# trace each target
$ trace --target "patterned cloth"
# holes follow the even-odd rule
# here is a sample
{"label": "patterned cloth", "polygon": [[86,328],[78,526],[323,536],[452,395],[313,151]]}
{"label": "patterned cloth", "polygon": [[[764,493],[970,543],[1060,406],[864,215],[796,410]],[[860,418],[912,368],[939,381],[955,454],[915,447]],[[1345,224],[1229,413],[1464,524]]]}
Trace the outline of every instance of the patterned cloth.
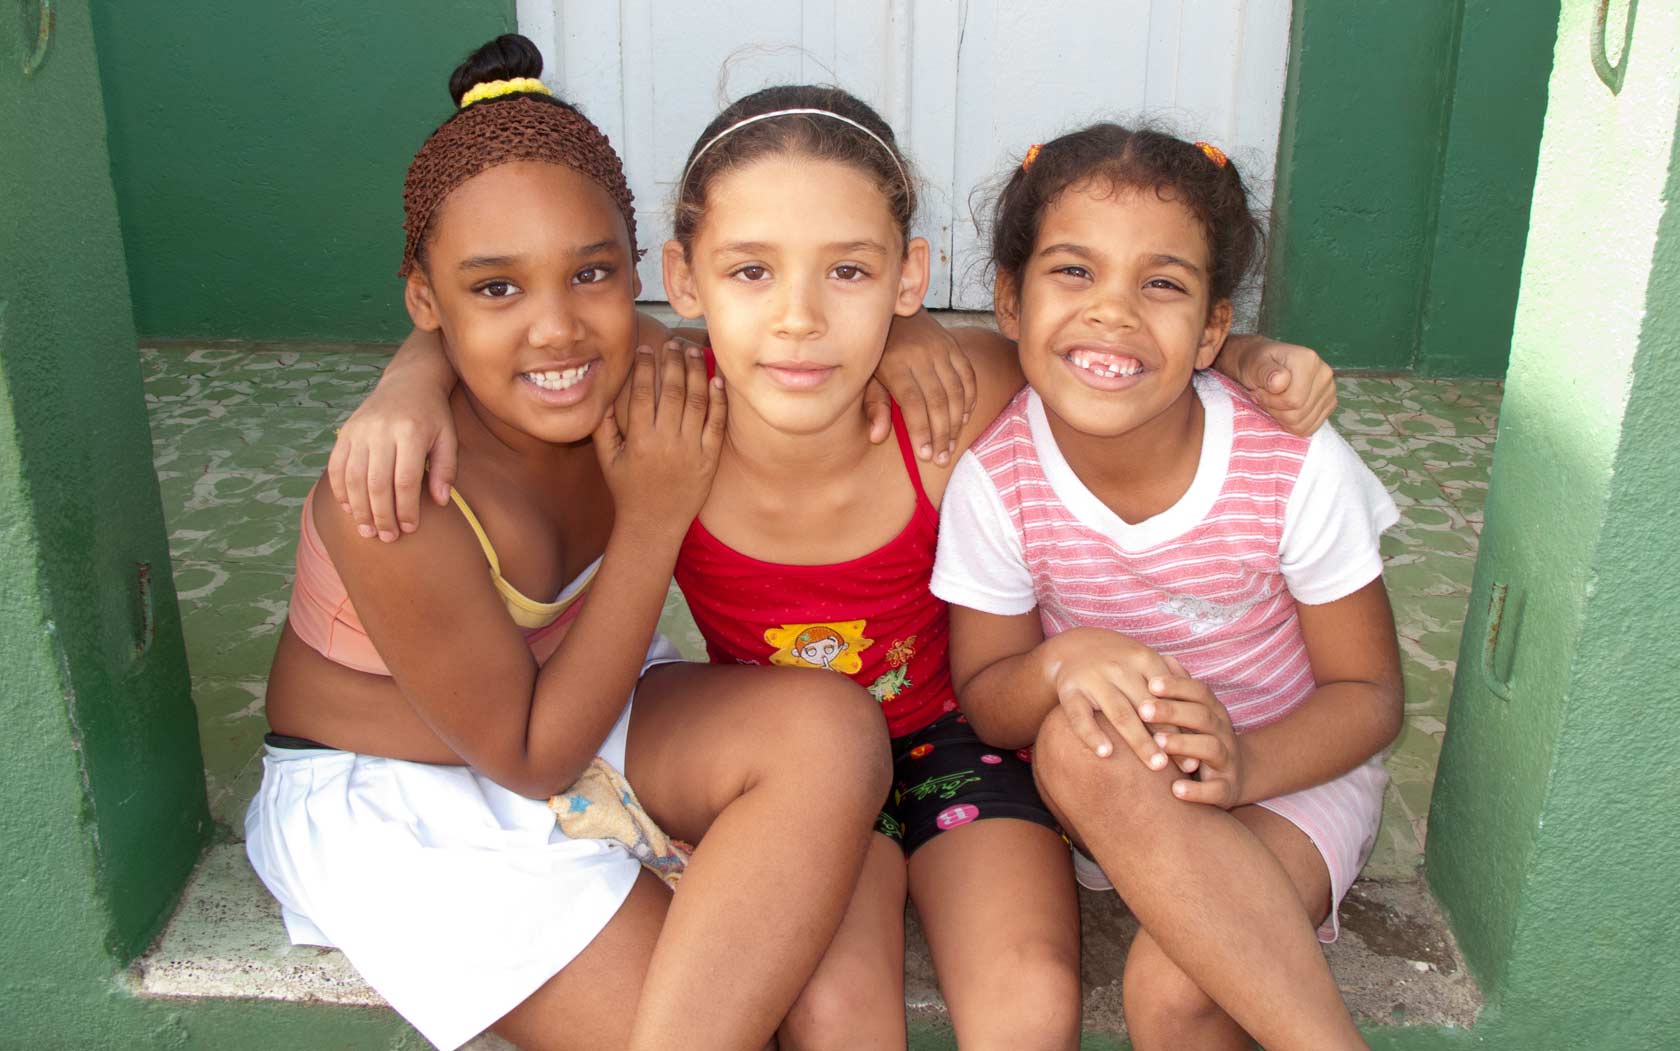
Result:
{"label": "patterned cloth", "polygon": [[649,816],[620,772],[603,758],[596,756],[573,786],[547,801],[562,831],[571,839],[597,839],[617,842],[625,846],[638,861],[674,889],[693,850],[691,846],[668,836]]}

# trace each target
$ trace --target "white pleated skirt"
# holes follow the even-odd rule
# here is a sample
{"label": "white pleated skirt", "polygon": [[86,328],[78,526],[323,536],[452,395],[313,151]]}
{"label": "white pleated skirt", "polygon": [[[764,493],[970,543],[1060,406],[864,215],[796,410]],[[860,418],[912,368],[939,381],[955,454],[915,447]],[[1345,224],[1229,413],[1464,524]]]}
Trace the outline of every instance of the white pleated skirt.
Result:
{"label": "white pleated skirt", "polygon": [[[269,749],[264,758],[264,779],[245,816],[246,850],[252,865],[279,903],[291,943],[337,947],[391,1006],[442,1051],[452,1051],[508,1013],[575,958],[616,914],[637,879],[640,864],[619,842],[567,838],[544,800],[527,799],[466,768],[415,763],[329,749]],[[629,702],[597,754],[622,771],[631,709]],[[657,635],[645,667],[681,659],[670,642]]]}

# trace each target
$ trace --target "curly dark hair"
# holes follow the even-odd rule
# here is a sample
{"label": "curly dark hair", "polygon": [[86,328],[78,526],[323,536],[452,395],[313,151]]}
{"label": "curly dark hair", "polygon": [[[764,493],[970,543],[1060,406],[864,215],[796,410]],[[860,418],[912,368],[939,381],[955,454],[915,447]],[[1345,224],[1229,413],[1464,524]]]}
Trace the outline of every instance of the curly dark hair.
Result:
{"label": "curly dark hair", "polygon": [[997,194],[991,210],[991,267],[1017,284],[1031,254],[1045,208],[1074,185],[1098,179],[1114,190],[1152,190],[1164,200],[1181,201],[1204,227],[1210,252],[1210,305],[1229,299],[1262,261],[1265,237],[1263,226],[1250,208],[1249,193],[1233,162],[1217,163],[1198,146],[1160,131],[1103,122],[1065,134],[1038,147],[1030,164],[1017,167]]}
{"label": "curly dark hair", "polygon": [[[733,102],[706,127],[690,151],[678,189],[674,210],[674,238],[688,251],[705,211],[707,192],[716,176],[769,155],[791,155],[844,162],[872,178],[884,196],[906,244],[917,201],[911,168],[898,146],[891,128],[870,106],[838,87],[811,85],[783,85],[762,89]],[[880,142],[844,121],[825,118],[819,114],[792,114],[756,122],[729,133],[696,158],[704,146],[725,130],[748,118],[787,109],[813,109],[835,114],[868,128]]]}

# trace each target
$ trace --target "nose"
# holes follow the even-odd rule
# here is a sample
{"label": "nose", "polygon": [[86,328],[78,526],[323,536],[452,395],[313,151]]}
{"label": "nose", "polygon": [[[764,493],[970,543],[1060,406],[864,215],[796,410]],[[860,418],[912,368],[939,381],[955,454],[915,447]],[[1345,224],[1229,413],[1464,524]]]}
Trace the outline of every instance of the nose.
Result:
{"label": "nose", "polygon": [[825,327],[819,284],[799,278],[783,281],[775,325],[775,333],[780,339],[805,340],[821,335]]}
{"label": "nose", "polygon": [[540,303],[536,314],[532,320],[528,334],[529,343],[535,347],[565,347],[580,341],[585,333],[581,316],[564,292],[559,292],[548,297]]}
{"label": "nose", "polygon": [[1093,286],[1086,312],[1087,320],[1103,329],[1131,330],[1137,327],[1139,320],[1135,299],[1135,289],[1117,282],[1110,282]]}

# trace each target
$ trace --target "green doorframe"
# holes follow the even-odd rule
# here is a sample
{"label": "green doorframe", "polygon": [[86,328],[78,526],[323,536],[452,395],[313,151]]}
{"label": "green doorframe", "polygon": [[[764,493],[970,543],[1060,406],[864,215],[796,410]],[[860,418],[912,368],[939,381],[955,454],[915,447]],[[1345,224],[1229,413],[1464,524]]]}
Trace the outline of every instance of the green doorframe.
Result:
{"label": "green doorframe", "polygon": [[1505,370],[1558,12],[1558,0],[1295,0],[1262,323],[1268,333],[1315,347],[1339,368],[1418,371],[1430,375],[1501,376]]}
{"label": "green doorframe", "polygon": [[[131,316],[86,2],[14,6],[0,37],[0,351],[0,663],[0,762],[8,795],[0,819],[0,915],[6,919],[0,969],[8,1005],[0,1045],[53,1046],[52,1042],[20,1039],[13,1028],[51,1025],[59,1005],[107,995],[112,976],[159,930],[211,830],[196,728]],[[35,10],[48,20],[45,33],[17,34],[15,24],[36,25]]]}
{"label": "green doorframe", "polygon": [[1674,422],[1680,398],[1680,65],[1680,7],[1640,3],[1627,51],[1619,45],[1632,0],[1611,2],[1611,58],[1627,62],[1618,94],[1594,70],[1594,24],[1603,0],[1564,0],[1533,203],[1533,215],[1481,545],[1430,819],[1426,871],[1490,1004],[1475,1032],[1501,1047],[1630,1049],[1680,1046],[1673,991],[1680,989],[1680,848],[1680,653],[1673,638],[1680,593],[1672,508],[1680,477]]}

